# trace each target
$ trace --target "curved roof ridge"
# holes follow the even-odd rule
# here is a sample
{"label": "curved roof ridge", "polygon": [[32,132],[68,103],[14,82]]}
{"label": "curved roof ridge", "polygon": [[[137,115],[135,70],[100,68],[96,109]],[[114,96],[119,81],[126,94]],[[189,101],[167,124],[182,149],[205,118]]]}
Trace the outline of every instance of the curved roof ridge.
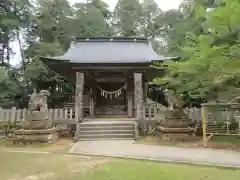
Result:
{"label": "curved roof ridge", "polygon": [[148,39],[145,37],[127,37],[118,36],[114,37],[82,37],[76,38],[75,42],[113,42],[111,41],[116,42],[143,42],[148,43]]}
{"label": "curved roof ridge", "polygon": [[58,60],[62,62],[76,63],[83,64],[90,63],[96,64],[101,63],[110,64],[114,64],[118,63],[122,64],[127,63],[127,64],[136,63],[141,63],[148,64],[155,61],[162,61],[166,60],[173,59],[172,57],[165,57],[161,55],[158,55],[150,45],[148,39],[144,37],[92,37],[90,38],[78,38],[74,41],[72,41],[70,46],[68,50],[62,56],[52,57],[45,57],[45,59]]}

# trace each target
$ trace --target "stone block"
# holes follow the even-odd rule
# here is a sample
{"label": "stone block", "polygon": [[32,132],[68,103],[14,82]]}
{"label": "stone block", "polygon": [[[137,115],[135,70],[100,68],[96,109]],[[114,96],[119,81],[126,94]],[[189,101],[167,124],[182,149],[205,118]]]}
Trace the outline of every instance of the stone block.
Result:
{"label": "stone block", "polygon": [[191,120],[187,119],[164,119],[166,120],[162,120],[160,123],[160,125],[165,127],[172,128],[188,128],[188,126],[192,123]]}
{"label": "stone block", "polygon": [[169,119],[186,119],[188,117],[184,111],[182,110],[172,110],[168,109],[164,114],[165,118],[167,119],[171,118]]}
{"label": "stone block", "polygon": [[23,129],[48,129],[52,128],[53,125],[51,120],[46,119],[44,120],[35,120],[23,121],[22,124]]}
{"label": "stone block", "polygon": [[33,111],[31,112],[27,115],[27,119],[25,120],[30,121],[36,121],[45,120],[49,119],[48,114],[49,116],[48,112]]}
{"label": "stone block", "polygon": [[51,128],[53,129],[47,129],[33,130],[29,130],[25,129],[17,130],[14,131],[15,135],[32,135],[34,134],[39,135],[48,134],[52,134],[57,132],[57,129],[55,128]]}
{"label": "stone block", "polygon": [[55,141],[59,138],[58,137],[56,134],[52,133],[53,134],[43,134],[37,135],[39,134],[25,135],[16,135],[16,138],[19,140],[17,141],[28,142],[33,142],[48,143],[52,143],[57,142]]}

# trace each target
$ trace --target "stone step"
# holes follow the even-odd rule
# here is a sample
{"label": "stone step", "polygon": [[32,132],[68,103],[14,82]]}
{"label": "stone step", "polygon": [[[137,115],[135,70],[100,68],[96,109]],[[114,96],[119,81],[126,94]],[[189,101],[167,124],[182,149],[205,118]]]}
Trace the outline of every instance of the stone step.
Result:
{"label": "stone step", "polygon": [[119,114],[120,115],[127,114],[127,111],[113,111],[109,110],[111,111],[96,111],[96,114],[101,114],[112,115],[110,114],[114,115],[118,115]]}
{"label": "stone step", "polygon": [[79,132],[76,138],[78,140],[88,140],[105,139],[103,140],[112,139],[135,139],[136,135],[135,122],[131,121],[127,121],[127,118],[126,121],[113,121],[115,120],[109,121],[105,120],[97,121],[87,121],[79,124]]}
{"label": "stone step", "polygon": [[90,140],[95,139],[99,139],[103,138],[107,139],[118,138],[129,138],[134,139],[134,135],[132,134],[108,134],[110,133],[104,134],[82,134],[80,133],[78,137],[79,140],[84,139],[88,139]]}
{"label": "stone step", "polygon": [[126,108],[100,108],[98,109],[96,110],[98,111],[126,111]]}
{"label": "stone step", "polygon": [[123,109],[98,109],[97,112],[107,112],[111,111],[118,112],[124,112],[127,110]]}
{"label": "stone step", "polygon": [[83,131],[89,131],[94,130],[92,131],[105,130],[133,130],[134,128],[134,126],[100,126],[102,127],[96,126],[80,126],[80,130]]}
{"label": "stone step", "polygon": [[94,123],[92,124],[81,124],[79,125],[80,129],[82,127],[97,127],[102,128],[100,127],[104,128],[108,128],[123,127],[133,127],[136,125],[127,123],[123,124],[112,123],[110,124],[104,124],[98,123],[100,124]]}
{"label": "stone step", "polygon": [[[105,120],[109,120],[107,121],[112,120],[117,121],[115,120],[119,118],[123,120],[124,119],[128,119],[128,114],[127,113],[125,114],[119,115],[115,115],[103,114],[99,114],[101,115],[97,114],[96,117],[103,119],[105,118]],[[91,120],[90,118],[89,120]]]}
{"label": "stone step", "polygon": [[107,137],[109,138],[90,138],[92,139],[86,138],[78,138],[74,140],[77,141],[79,140],[80,141],[97,141],[112,140],[135,140],[135,138],[130,137],[132,138],[111,138]]}
{"label": "stone step", "polygon": [[127,107],[124,105],[110,105],[108,106],[100,106],[96,108],[98,109],[122,109]]}
{"label": "stone step", "polygon": [[124,113],[127,111],[123,110],[112,109],[106,110],[108,109],[101,109],[103,110],[98,110],[95,112],[100,113],[107,113],[105,112],[112,113],[110,112],[115,113]]}
{"label": "stone step", "polygon": [[100,107],[102,108],[97,108],[97,110],[124,110],[127,108],[125,107],[103,107],[105,108]]}
{"label": "stone step", "polygon": [[110,130],[112,129],[104,130],[86,130],[80,129],[80,134],[83,135],[89,134],[90,135],[99,134],[97,135],[106,134],[120,134],[118,135],[122,134],[125,134],[134,135],[135,133],[134,129],[130,130]]}
{"label": "stone step", "polygon": [[124,111],[97,111],[96,113],[97,115],[101,114],[105,115],[103,114],[110,115],[123,115],[128,113]]}

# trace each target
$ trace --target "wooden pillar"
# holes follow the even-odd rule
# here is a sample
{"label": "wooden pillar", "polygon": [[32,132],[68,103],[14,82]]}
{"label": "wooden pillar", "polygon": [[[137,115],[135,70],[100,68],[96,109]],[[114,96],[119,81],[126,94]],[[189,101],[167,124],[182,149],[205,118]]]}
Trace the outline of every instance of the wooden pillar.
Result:
{"label": "wooden pillar", "polygon": [[132,95],[132,87],[131,83],[133,82],[129,81],[132,79],[128,79],[127,84],[127,101],[128,113],[128,117],[131,118],[133,117],[133,112],[132,114],[133,110],[132,112],[133,106],[132,100],[133,102],[132,98],[133,100]]}
{"label": "wooden pillar", "polygon": [[79,122],[83,120],[83,104],[84,106],[83,102],[84,80],[84,73],[78,72],[76,72],[76,81],[75,98],[75,113],[76,121]]}
{"label": "wooden pillar", "polygon": [[135,92],[134,97],[135,103],[134,103],[136,111],[135,112],[135,116],[137,120],[139,120],[143,119],[143,111],[142,113],[143,107],[143,94],[142,73],[134,73],[134,90]]}
{"label": "wooden pillar", "polygon": [[92,98],[93,97],[92,101],[93,105],[92,104],[93,108],[93,117],[97,116],[96,115],[96,99],[97,101],[96,93],[97,95],[96,83],[94,80],[92,83],[92,94],[93,92],[92,96],[93,94]]}
{"label": "wooden pillar", "polygon": [[93,109],[93,113],[92,111],[93,115],[92,117],[95,117],[96,107],[96,101],[95,103],[96,98],[94,97],[93,96],[92,102],[93,104],[92,105]]}
{"label": "wooden pillar", "polygon": [[90,109],[90,117],[94,117],[94,99],[93,94],[93,90],[91,87],[90,91],[91,95],[89,96],[91,96],[89,105],[91,106],[89,107]]}

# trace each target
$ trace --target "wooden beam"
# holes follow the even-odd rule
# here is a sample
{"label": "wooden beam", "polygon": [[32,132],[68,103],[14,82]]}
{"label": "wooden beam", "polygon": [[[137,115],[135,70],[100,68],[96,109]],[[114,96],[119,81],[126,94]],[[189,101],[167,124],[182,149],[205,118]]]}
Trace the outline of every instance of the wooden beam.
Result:
{"label": "wooden beam", "polygon": [[94,117],[94,102],[93,91],[93,87],[91,87],[90,90],[91,97],[89,107],[90,105],[89,109],[90,107],[90,117]]}
{"label": "wooden beam", "polygon": [[108,77],[107,75],[104,77],[97,77],[94,79],[98,82],[125,82],[126,81],[126,77]]}

